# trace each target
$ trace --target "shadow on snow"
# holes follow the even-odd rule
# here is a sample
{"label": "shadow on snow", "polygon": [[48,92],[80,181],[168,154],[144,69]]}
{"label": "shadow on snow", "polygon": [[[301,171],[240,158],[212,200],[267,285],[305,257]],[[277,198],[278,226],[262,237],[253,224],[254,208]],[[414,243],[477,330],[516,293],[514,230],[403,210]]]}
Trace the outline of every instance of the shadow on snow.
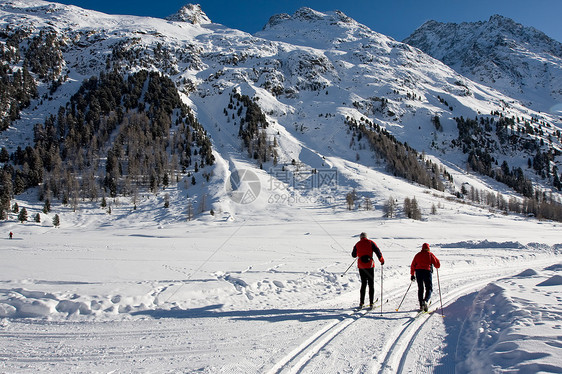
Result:
{"label": "shadow on snow", "polygon": [[444,308],[444,312],[445,316],[444,321],[446,332],[443,351],[444,355],[439,364],[434,367],[434,374],[459,372],[455,370],[457,364],[466,360],[466,357],[458,357],[466,352],[459,350],[460,341],[462,338],[464,322],[468,317],[471,312],[473,303],[479,292],[474,292],[458,298],[455,302]]}
{"label": "shadow on snow", "polygon": [[277,308],[273,309],[249,310],[239,311],[222,311],[223,304],[217,304],[199,308],[187,309],[176,309],[166,310],[162,309],[139,311],[131,313],[131,315],[138,316],[149,316],[156,319],[167,318],[175,318],[179,319],[188,318],[230,318],[234,320],[247,321],[264,321],[269,322],[294,321],[306,322],[311,321],[342,319],[353,317],[353,314],[349,314],[348,311],[340,309],[281,309]]}

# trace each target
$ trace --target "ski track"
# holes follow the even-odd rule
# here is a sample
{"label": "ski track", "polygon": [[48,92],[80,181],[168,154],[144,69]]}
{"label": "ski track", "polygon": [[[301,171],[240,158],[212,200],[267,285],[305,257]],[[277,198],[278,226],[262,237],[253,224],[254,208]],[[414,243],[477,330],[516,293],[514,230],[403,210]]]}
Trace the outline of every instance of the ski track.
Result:
{"label": "ski track", "polygon": [[[0,349],[0,373],[73,372],[87,373],[102,372],[139,373],[146,372],[154,373],[165,372],[185,372],[181,369],[193,364],[203,369],[210,357],[216,357],[218,352],[226,353],[229,351],[236,352],[237,348],[229,339],[216,339],[210,344],[189,338],[189,330],[180,325],[172,329],[159,329],[157,324],[144,330],[145,325],[130,326],[132,331],[124,331],[117,326],[116,331],[100,332],[93,330],[89,332],[48,333],[36,332],[0,332],[0,339],[7,344]],[[36,329],[41,330],[48,327],[37,323]],[[211,336],[216,336],[216,332],[210,331]],[[162,370],[153,370],[160,366]],[[234,370],[239,373],[245,370]],[[240,368],[247,369],[249,365]],[[18,347],[16,351],[12,346]]]}
{"label": "ski track", "polygon": [[[440,282],[449,286],[441,289],[442,310],[439,297],[439,287],[434,273],[434,290],[430,315],[420,315],[416,312],[410,312],[407,317],[400,317],[394,320],[392,324],[385,326],[385,331],[379,334],[386,337],[382,350],[372,357],[375,363],[362,362],[360,370],[356,365],[350,372],[369,372],[383,374],[403,373],[407,372],[414,373],[422,369],[429,373],[434,372],[434,368],[426,362],[423,366],[418,365],[414,371],[407,365],[416,365],[416,359],[410,357],[409,352],[418,338],[423,338],[430,330],[433,321],[437,318],[443,318],[442,313],[444,308],[455,301],[460,297],[474,291],[481,289],[491,282],[520,272],[524,264],[515,264],[505,267],[501,270],[490,270],[474,271],[469,279],[458,280],[458,274],[453,274],[440,277]],[[321,353],[329,348],[330,344],[340,337],[350,341],[350,337],[343,337],[347,331],[356,325],[367,321],[366,315],[375,319],[389,315],[389,308],[393,308],[394,303],[398,304],[406,291],[407,285],[389,290],[385,290],[386,297],[383,314],[380,314],[380,302],[376,305],[375,309],[369,312],[349,313],[342,314],[342,318],[325,326],[310,336],[280,360],[269,370],[266,374],[279,374],[286,373],[290,374],[316,372],[321,365],[315,368],[313,364],[316,359],[322,360]],[[344,351],[350,351],[354,348],[343,344],[335,349],[347,356]],[[437,362],[435,350],[428,350],[427,354],[431,355],[430,362]],[[446,357],[448,368],[454,371],[454,367],[450,357]],[[552,260],[538,260],[532,264],[550,264]],[[416,287],[412,287],[407,296],[411,299],[416,291]],[[391,310],[390,314],[404,312]],[[308,371],[307,366],[312,367]]]}
{"label": "ski track", "polygon": [[[412,357],[416,353],[411,349],[418,338],[423,339],[430,333],[431,328],[435,326],[435,318],[448,317],[442,314],[447,306],[454,302],[460,297],[474,291],[480,290],[488,284],[499,279],[514,275],[521,271],[523,265],[515,264],[504,268],[500,271],[473,271],[471,278],[458,281],[458,275],[441,276],[441,283],[456,285],[447,289],[442,288],[442,308],[440,303],[436,279],[434,279],[434,286],[433,301],[430,315],[423,315],[413,314],[394,332],[392,337],[388,339],[385,347],[378,357],[385,357],[373,371],[380,374],[401,373],[419,373],[421,369],[429,373],[436,372],[431,364],[435,362],[435,351],[431,349],[424,350],[423,354],[433,356],[430,360],[426,360],[423,365],[416,365],[415,371],[411,366],[416,364],[416,358]],[[454,364],[448,356],[445,363],[447,364],[445,371],[449,370],[454,373]],[[538,260],[532,265],[547,264],[552,260]]]}
{"label": "ski track", "polygon": [[[167,321],[165,326],[157,319],[147,319],[111,322],[99,322],[106,326],[99,330],[99,323],[89,324],[34,320],[19,323],[18,330],[0,330],[0,340],[6,344],[0,349],[0,372],[30,372],[55,370],[62,372],[109,372],[114,368],[118,371],[125,366],[131,368],[125,372],[154,372],[155,367],[169,368],[160,372],[182,372],[187,367],[201,373],[264,373],[273,374],[326,372],[353,373],[433,373],[438,362],[442,369],[454,371],[454,358],[445,356],[437,349],[424,349],[422,342],[430,335],[441,334],[440,342],[444,333],[437,328],[442,322],[437,275],[434,273],[433,314],[419,316],[412,309],[415,300],[416,286],[412,284],[401,310],[394,311],[407,289],[407,284],[384,289],[384,300],[377,300],[374,310],[358,312],[342,309],[340,314],[331,315],[337,306],[333,306],[322,313],[325,322],[313,324],[278,323],[273,331],[265,329],[249,337],[244,331],[240,337],[235,331],[229,332],[229,324],[252,320],[251,316],[223,313],[235,318],[220,318],[221,314],[207,316],[212,323],[191,320],[178,313],[177,319]],[[529,267],[552,264],[555,258],[549,257],[525,262],[516,262],[498,267],[474,269],[460,277],[458,272],[440,274],[442,300],[444,309],[462,296],[480,289],[493,281],[516,274]],[[205,335],[197,334],[190,336],[190,330],[205,329]],[[279,348],[279,336],[291,336],[280,342],[285,344]],[[240,349],[248,351],[248,356],[240,358]],[[216,366],[207,366],[216,360]],[[322,306],[313,309],[323,311]]]}
{"label": "ski track", "polygon": [[358,322],[363,317],[368,314],[373,314],[377,313],[377,309],[381,305],[380,301],[375,304],[374,310],[363,310],[355,312],[343,313],[341,319],[333,322],[320,330],[311,336],[282,359],[275,364],[266,374],[282,373],[286,372],[291,374],[300,372],[302,368],[306,366],[318,353],[336,337],[353,324]]}
{"label": "ski track", "polygon": [[[381,357],[385,357],[378,371],[380,374],[387,373],[401,373],[405,371],[405,366],[409,351],[419,335],[423,335],[424,328],[432,317],[442,317],[442,310],[439,304],[436,308],[435,301],[432,305],[431,315],[420,314],[416,314],[410,317],[401,327],[395,339],[390,340],[386,350],[382,352]],[[443,307],[454,301],[460,296],[472,291],[480,289],[492,281],[505,276],[505,274],[495,274],[491,276],[485,274],[483,279],[474,281],[466,285],[455,288],[451,291],[442,294],[443,303]],[[433,300],[439,296],[434,293]],[[451,280],[446,278],[443,280]]]}

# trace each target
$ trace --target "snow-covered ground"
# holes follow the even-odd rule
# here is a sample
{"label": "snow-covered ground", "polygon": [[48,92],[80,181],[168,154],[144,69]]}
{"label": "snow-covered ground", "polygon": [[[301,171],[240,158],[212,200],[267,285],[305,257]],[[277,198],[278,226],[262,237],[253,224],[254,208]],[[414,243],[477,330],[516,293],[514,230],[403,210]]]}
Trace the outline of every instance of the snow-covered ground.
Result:
{"label": "snow-covered ground", "polygon": [[[63,213],[61,228],[54,228],[46,218],[42,224],[2,222],[0,277],[0,372],[11,373],[61,372],[244,373],[393,373],[454,372],[464,373],[519,372],[562,372],[562,286],[562,268],[560,224],[502,215],[453,203],[441,206],[437,215],[426,215],[424,221],[382,218],[380,211],[351,211],[294,205],[230,216],[226,213],[182,223],[154,219],[162,210],[140,210],[120,219],[129,208],[124,205],[114,207],[112,214]],[[385,301],[368,314],[354,313],[351,308],[358,304],[359,280],[356,268],[341,276],[353,260],[349,254],[361,231],[366,231],[381,249],[387,263],[375,271],[376,298]],[[410,283],[409,264],[423,242],[428,242],[443,265],[434,276],[435,291],[430,315],[417,315],[416,284],[412,285],[400,309],[396,310]]]}

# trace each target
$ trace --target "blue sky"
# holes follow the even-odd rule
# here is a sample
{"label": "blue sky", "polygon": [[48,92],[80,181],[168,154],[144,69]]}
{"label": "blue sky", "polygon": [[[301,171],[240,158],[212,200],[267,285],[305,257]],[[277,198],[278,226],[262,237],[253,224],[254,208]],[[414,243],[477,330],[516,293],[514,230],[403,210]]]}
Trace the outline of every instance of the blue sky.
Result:
{"label": "blue sky", "polygon": [[202,0],[198,1],[180,0],[151,1],[143,0],[58,0],[59,3],[70,4],[111,14],[125,14],[157,17],[162,18],[174,13],[186,3],[198,3],[213,22],[252,33],[260,30],[267,22],[270,16],[280,13],[292,14],[301,7],[306,6],[319,11],[341,10],[347,15],[377,32],[390,36],[397,40],[401,41],[426,21],[433,19],[442,22],[484,21],[494,14],[499,14],[508,17],[525,26],[532,26],[562,43],[562,27],[560,23],[562,16],[562,0],[386,0],[337,0],[274,0]]}

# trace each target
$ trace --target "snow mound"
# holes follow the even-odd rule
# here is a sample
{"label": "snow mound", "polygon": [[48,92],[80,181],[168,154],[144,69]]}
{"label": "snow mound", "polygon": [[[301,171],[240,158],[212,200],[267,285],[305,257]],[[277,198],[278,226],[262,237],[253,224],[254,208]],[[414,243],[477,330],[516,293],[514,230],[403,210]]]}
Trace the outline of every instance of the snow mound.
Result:
{"label": "snow mound", "polygon": [[519,242],[505,241],[507,242],[497,242],[485,240],[477,241],[469,240],[471,241],[462,241],[460,242],[443,244],[439,245],[442,248],[462,248],[471,249],[469,248],[478,249],[488,248],[513,249],[522,249],[526,247]]}
{"label": "snow mound", "polygon": [[518,277],[530,277],[538,275],[538,274],[535,270],[531,269],[526,269],[526,270],[522,272],[515,276]]}
{"label": "snow mound", "polygon": [[536,285],[539,286],[553,286],[562,285],[562,276],[558,275],[555,275],[550,278]]}
{"label": "snow mound", "polygon": [[[489,285],[480,291],[474,300],[469,314],[463,324],[457,351],[466,352],[464,361],[459,362],[455,368],[456,372],[484,373],[499,372],[562,372],[562,364],[558,357],[560,353],[559,331],[560,295],[559,290],[546,289],[538,290],[523,277],[516,276]],[[562,285],[562,277],[557,275],[540,283],[546,285]],[[536,273],[529,269],[520,274]]]}
{"label": "snow mound", "polygon": [[39,291],[32,291],[19,288],[9,290],[5,289],[0,291],[0,318],[47,318],[58,317],[65,318],[81,316],[108,316],[142,310],[146,309],[146,303],[152,305],[155,300],[154,298],[122,297],[118,295],[102,298],[85,296],[81,296],[74,294],[69,295],[65,293],[56,294]]}
{"label": "snow mound", "polygon": [[545,270],[552,271],[562,271],[562,263],[560,264],[555,264],[545,268]]}

